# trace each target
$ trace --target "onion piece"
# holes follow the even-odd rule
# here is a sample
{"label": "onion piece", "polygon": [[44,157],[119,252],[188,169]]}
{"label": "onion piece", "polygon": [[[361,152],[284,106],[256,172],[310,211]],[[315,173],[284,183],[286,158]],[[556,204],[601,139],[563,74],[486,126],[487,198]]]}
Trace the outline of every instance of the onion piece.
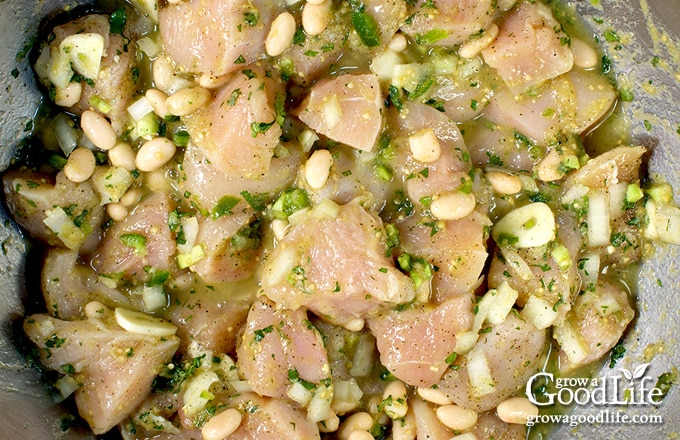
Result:
{"label": "onion piece", "polygon": [[588,227],[587,238],[587,243],[589,247],[597,247],[609,244],[611,235],[610,220],[609,202],[607,194],[603,191],[595,191],[591,190],[588,194],[588,202],[589,206],[587,216],[587,223]]}
{"label": "onion piece", "polygon": [[495,391],[495,383],[491,375],[487,359],[483,349],[476,347],[467,354],[467,368],[470,381],[472,388],[472,392],[474,396],[479,397],[489,394]]}
{"label": "onion piece", "polygon": [[52,123],[56,139],[59,146],[66,157],[68,157],[78,144],[79,138],[79,133],[74,126],[73,120],[64,113],[61,113],[55,117]]}
{"label": "onion piece", "polygon": [[546,245],[556,237],[556,227],[554,214],[549,206],[542,202],[533,202],[515,209],[507,214],[496,223],[493,228],[492,233],[494,240],[502,247],[510,246],[520,248],[528,248]]}
{"label": "onion piece", "polygon": [[129,106],[128,105],[127,111],[135,122],[139,121],[154,110],[150,102],[146,97],[147,96],[143,96],[140,98]]}

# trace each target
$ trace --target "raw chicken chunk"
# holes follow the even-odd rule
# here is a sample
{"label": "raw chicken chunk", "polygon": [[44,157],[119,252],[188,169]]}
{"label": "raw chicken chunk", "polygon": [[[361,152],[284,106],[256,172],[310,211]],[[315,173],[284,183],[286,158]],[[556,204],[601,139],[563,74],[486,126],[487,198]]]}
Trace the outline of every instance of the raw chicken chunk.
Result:
{"label": "raw chicken chunk", "polygon": [[354,320],[366,318],[383,308],[411,301],[415,295],[413,284],[408,277],[395,268],[393,261],[386,256],[385,232],[379,219],[365,211],[356,201],[341,206],[330,215],[322,211],[324,204],[319,205],[293,228],[277,246],[264,264],[261,281],[264,294],[280,305],[293,310],[303,306],[329,322],[342,325]]}
{"label": "raw chicken chunk", "polygon": [[103,434],[127,417],[144,399],[150,392],[154,378],[164,363],[169,362],[179,344],[179,339],[174,336],[161,337],[129,332],[117,326],[112,318],[101,320],[63,321],[42,314],[30,316],[25,322],[24,327],[30,339],[38,346],[41,362],[49,368],[74,375],[80,386],[74,393],[80,415],[86,420],[95,434]]}
{"label": "raw chicken chunk", "polygon": [[200,148],[205,156],[218,171],[229,176],[242,176],[249,179],[264,179],[269,173],[275,147],[278,145],[281,132],[276,105],[277,98],[282,107],[285,96],[281,83],[266,76],[262,68],[255,67],[239,71],[233,80],[217,92],[210,104],[184,119],[192,141]]}
{"label": "raw chicken chunk", "polygon": [[251,388],[260,395],[287,399],[287,392],[290,386],[299,380],[317,386],[324,380],[329,381],[331,372],[327,354],[321,335],[308,319],[306,310],[302,307],[295,310],[277,309],[277,305],[265,297],[260,297],[251,307],[243,334],[239,337],[237,347],[238,364],[240,373],[248,382]]}
{"label": "raw chicken chunk", "polygon": [[250,64],[264,55],[264,42],[273,19],[285,9],[283,3],[276,0],[190,0],[161,8],[159,12],[159,30],[167,53],[184,71],[209,74],[216,77],[239,70],[246,64]]}
{"label": "raw chicken chunk", "polygon": [[435,307],[427,305],[417,305],[403,311],[391,311],[369,320],[369,328],[376,338],[381,362],[392,374],[406,383],[414,386],[428,387],[437,383],[448,368],[447,360],[455,350],[456,342],[456,334],[466,331],[471,327],[473,319],[472,306],[472,295],[464,295],[445,302]]}
{"label": "raw chicken chunk", "polygon": [[382,126],[383,100],[377,76],[372,74],[355,75],[351,74],[345,74],[332,79],[321,81],[312,86],[308,95],[299,108],[295,112],[302,121],[318,133],[324,135],[333,140],[363,151],[370,151],[375,143]]}
{"label": "raw chicken chunk", "polygon": [[498,36],[490,46],[482,51],[485,62],[496,69],[514,95],[522,94],[530,87],[556,77],[571,70],[573,63],[573,54],[569,46],[567,34],[561,30],[561,25],[554,17],[549,7],[539,2],[524,1],[513,10],[500,27]]}

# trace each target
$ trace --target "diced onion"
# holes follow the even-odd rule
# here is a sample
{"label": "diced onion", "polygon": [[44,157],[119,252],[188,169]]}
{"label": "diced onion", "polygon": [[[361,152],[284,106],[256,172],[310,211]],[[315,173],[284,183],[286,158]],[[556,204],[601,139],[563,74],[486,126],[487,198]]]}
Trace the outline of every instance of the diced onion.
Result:
{"label": "diced onion", "polygon": [[581,338],[579,334],[575,332],[568,322],[564,322],[564,323],[554,328],[554,336],[560,345],[562,351],[566,354],[569,364],[574,365],[580,364],[588,355],[588,351],[587,347]]}
{"label": "diced onion", "polygon": [[182,217],[180,220],[182,230],[184,238],[184,243],[177,243],[177,249],[179,254],[191,254],[193,249],[196,244],[196,240],[198,235],[199,229],[199,225],[197,217]]}
{"label": "diced onion", "polygon": [[163,289],[162,285],[157,285],[155,286],[145,286],[142,293],[142,297],[144,304],[144,306],[147,312],[153,312],[161,310],[167,306],[168,299]]}
{"label": "diced onion", "polygon": [[211,371],[205,371],[188,380],[183,398],[184,402],[183,411],[188,417],[192,417],[202,410],[212,398],[209,390],[212,384],[219,381],[219,378],[215,372]]}
{"label": "diced onion", "polygon": [[56,234],[59,239],[63,242],[65,246],[72,250],[78,250],[84,241],[86,237],[82,230],[76,226],[66,212],[60,207],[55,208],[46,212],[47,216],[42,222],[51,230]]}
{"label": "diced onion", "polygon": [[587,216],[587,221],[588,229],[587,236],[588,246],[593,247],[603,246],[609,244],[611,233],[610,222],[609,201],[606,193],[602,191],[590,191],[588,194],[588,202],[589,206]]}
{"label": "diced onion", "polygon": [[125,194],[132,184],[133,180],[130,173],[126,168],[112,166],[98,168],[95,172],[92,178],[92,182],[95,190],[99,195],[101,199],[101,204],[114,203],[119,201],[121,197]]}
{"label": "diced onion", "polygon": [[150,58],[155,58],[160,51],[158,44],[152,39],[148,37],[143,37],[136,42],[140,50]]}
{"label": "diced onion", "polygon": [[313,423],[320,422],[329,418],[332,412],[331,405],[333,398],[333,388],[321,385],[315,389],[314,393],[312,398],[307,406],[307,419]]}
{"label": "diced onion", "polygon": [[148,114],[153,112],[153,107],[150,102],[146,97],[147,96],[143,96],[140,98],[129,106],[128,106],[127,110],[130,115],[135,122],[139,121],[143,118]]}
{"label": "diced onion", "polygon": [[608,188],[609,196],[609,204],[611,219],[615,219],[621,217],[625,212],[623,208],[624,203],[626,199],[626,195],[628,184],[625,182],[620,182],[619,184],[612,185]]}
{"label": "diced onion", "polygon": [[60,44],[60,51],[66,54],[70,62],[73,69],[78,73],[89,79],[95,80],[98,78],[101,66],[101,60],[104,54],[105,44],[105,39],[100,33],[79,33],[70,35],[64,38]]}
{"label": "diced onion", "polygon": [[79,388],[78,382],[70,375],[67,375],[60,378],[55,382],[55,386],[59,392],[59,401],[63,401]]}
{"label": "diced onion", "polygon": [[58,144],[66,157],[68,157],[78,144],[79,134],[73,124],[73,122],[70,117],[63,113],[60,113],[53,121],[54,133]]}
{"label": "diced onion", "polygon": [[325,103],[322,109],[322,113],[324,121],[328,129],[332,129],[341,121],[343,113],[339,100],[337,95],[332,95]]}
{"label": "diced onion", "polygon": [[370,70],[377,75],[380,80],[386,80],[390,79],[396,66],[402,63],[400,55],[393,51],[388,49],[374,57],[370,64]]}
{"label": "diced onion", "polygon": [[554,307],[542,299],[532,294],[527,301],[522,311],[522,316],[526,319],[538,329],[544,329],[549,327],[554,324],[558,316],[558,312],[552,309]]}
{"label": "diced onion", "polygon": [[286,394],[290,399],[302,406],[306,406],[310,401],[312,399],[313,395],[312,391],[307,389],[302,383],[298,382],[293,382],[288,388]]}
{"label": "diced onion", "polygon": [[252,392],[252,389],[247,381],[243,380],[238,380],[240,381],[234,381],[230,382],[231,386],[233,387],[235,391],[239,393],[243,393]]}
{"label": "diced onion", "polygon": [[515,303],[518,297],[518,292],[511,287],[505,280],[495,291],[495,294],[490,295],[491,291],[487,292],[484,296],[483,300],[488,296],[491,304],[488,310],[488,314],[486,318],[487,322],[492,325],[497,325],[502,323],[505,319]]}
{"label": "diced onion", "polygon": [[190,253],[182,254],[177,254],[177,262],[180,269],[188,268],[201,260],[205,257],[205,251],[201,245],[196,245],[191,249]]}
{"label": "diced onion", "polygon": [[535,277],[528,264],[516,251],[506,248],[502,247],[500,248],[501,254],[507,263],[507,264],[522,280],[527,281]]}
{"label": "diced onion", "polygon": [[645,207],[647,212],[648,222],[644,231],[645,236],[652,239],[657,239],[667,243],[676,244],[680,244],[680,210],[676,207],[657,203],[651,199],[646,202]]}
{"label": "diced onion", "polygon": [[131,2],[140,12],[149,17],[153,23],[158,23],[158,12],[159,8],[157,0],[131,0]]}
{"label": "diced onion", "polygon": [[582,290],[586,290],[590,285],[595,286],[598,279],[600,267],[600,255],[596,252],[590,252],[581,256],[578,265],[578,272],[581,278]]}
{"label": "diced onion", "polygon": [[354,377],[347,380],[334,380],[334,394],[331,407],[334,412],[341,415],[353,410],[358,406],[363,395],[363,392]]}
{"label": "diced onion", "polygon": [[487,359],[483,349],[476,347],[467,354],[467,368],[473,395],[479,397],[489,394],[495,391],[496,387],[490,371]]}
{"label": "diced onion", "polygon": [[542,202],[535,202],[517,208],[507,214],[494,225],[492,232],[494,239],[497,243],[501,243],[504,236],[516,238],[514,246],[520,248],[527,248],[545,245],[555,238],[556,234],[556,227],[554,215],[552,211],[548,205]]}

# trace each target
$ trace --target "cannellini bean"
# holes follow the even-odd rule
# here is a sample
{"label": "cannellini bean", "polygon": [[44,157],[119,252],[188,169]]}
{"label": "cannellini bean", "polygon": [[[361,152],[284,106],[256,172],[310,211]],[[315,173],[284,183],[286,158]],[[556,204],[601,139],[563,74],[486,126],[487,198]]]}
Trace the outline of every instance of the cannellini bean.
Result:
{"label": "cannellini bean", "polygon": [[117,138],[115,131],[108,120],[102,115],[97,112],[90,110],[83,111],[81,118],[81,127],[89,140],[100,149],[105,150],[109,150],[115,146]]}
{"label": "cannellini bean", "polygon": [[302,13],[302,23],[304,31],[311,36],[319,35],[327,28],[331,17],[330,12],[332,1],[330,0],[325,0],[317,4],[308,2],[304,5]]}
{"label": "cannellini bean", "polygon": [[417,426],[415,418],[413,411],[408,411],[406,415],[403,419],[394,422],[392,428],[392,436],[393,440],[412,440],[416,439],[417,431]]}
{"label": "cannellini bean", "polygon": [[594,47],[581,39],[575,38],[571,38],[571,48],[574,59],[574,64],[579,67],[586,69],[594,68],[598,64],[599,58],[597,53]]}
{"label": "cannellini bean", "polygon": [[243,416],[236,408],[230,408],[216,415],[206,422],[201,431],[202,436],[204,440],[222,440],[236,431],[241,424]]}
{"label": "cannellini bean", "polygon": [[104,318],[110,315],[111,311],[109,308],[99,301],[92,301],[87,303],[84,309],[85,315],[88,318]]}
{"label": "cannellini bean", "polygon": [[410,149],[414,159],[426,163],[436,161],[441,155],[441,147],[439,141],[432,128],[425,128],[409,136],[408,140]]}
{"label": "cannellini bean", "polygon": [[159,90],[167,91],[174,80],[175,75],[174,68],[169,60],[165,57],[161,56],[154,61],[152,65],[152,74],[155,85]]}
{"label": "cannellini bean", "polygon": [[167,110],[174,115],[181,116],[185,116],[193,113],[205,105],[210,100],[211,96],[210,92],[205,88],[198,86],[194,86],[181,89],[168,97],[166,101]]}
{"label": "cannellini bean", "polygon": [[117,222],[121,222],[126,218],[128,214],[128,210],[125,206],[120,203],[110,203],[106,205],[106,211],[110,218]]}
{"label": "cannellini bean", "polygon": [[525,424],[529,419],[538,415],[538,407],[526,398],[524,397],[512,397],[500,403],[496,409],[498,417],[504,422],[514,424]]}
{"label": "cannellini bean", "polygon": [[286,236],[289,225],[288,221],[281,219],[274,219],[271,223],[271,227],[274,234],[275,239],[280,241]]}
{"label": "cannellini bean", "polygon": [[393,37],[389,43],[388,46],[389,49],[397,53],[402,52],[408,47],[408,42],[405,36],[400,33],[396,33]]}
{"label": "cannellini bean", "polygon": [[198,79],[198,84],[202,87],[209,89],[214,89],[219,88],[227,84],[233,76],[232,74],[228,74],[217,76],[211,75],[204,72]]}
{"label": "cannellini bean", "polygon": [[122,205],[126,207],[130,207],[136,205],[141,199],[142,193],[140,189],[135,188],[129,190],[121,197],[119,201]]}
{"label": "cannellini bean", "polygon": [[305,167],[305,178],[310,187],[314,189],[320,189],[324,187],[328,179],[331,167],[333,163],[333,158],[331,154],[328,150],[315,150],[307,161]]}
{"label": "cannellini bean", "polygon": [[347,440],[374,440],[374,438],[370,432],[366,430],[358,430],[351,432],[347,438]]}
{"label": "cannellini bean", "polygon": [[57,88],[55,96],[55,104],[64,107],[70,107],[76,104],[80,101],[82,94],[82,83],[78,82],[71,82],[64,88]]}
{"label": "cannellini bean", "polygon": [[160,117],[164,118],[170,115],[170,113],[168,110],[166,102],[168,97],[165,93],[157,89],[150,88],[152,89],[148,89],[145,95],[147,99],[153,108],[155,113]]}
{"label": "cannellini bean", "polygon": [[522,190],[522,182],[519,177],[500,171],[488,171],[486,176],[495,192],[499,194],[509,195],[516,194]]}
{"label": "cannellini bean", "polygon": [[433,388],[429,388],[419,387],[417,389],[417,393],[420,397],[429,402],[439,405],[450,405],[452,402],[441,390]]}
{"label": "cannellini bean", "polygon": [[338,416],[335,412],[332,412],[332,415],[328,418],[324,420],[317,423],[320,432],[328,433],[337,431],[339,427],[340,420]]}
{"label": "cannellini bean", "polygon": [[90,178],[94,172],[96,165],[95,157],[92,151],[86,148],[78,147],[70,154],[63,169],[65,176],[71,181],[77,183],[83,182]]}
{"label": "cannellini bean", "polygon": [[343,324],[343,327],[348,330],[356,332],[360,331],[364,328],[365,324],[365,320],[362,318],[355,318]]}
{"label": "cannellini bean", "polygon": [[136,168],[142,171],[148,172],[157,170],[167,163],[174,155],[176,151],[176,147],[173,142],[166,138],[158,137],[147,142],[138,150],[135,162]]}
{"label": "cannellini bean", "polygon": [[446,220],[456,220],[464,217],[471,213],[474,209],[476,204],[476,200],[474,194],[469,194],[459,191],[455,191],[434,197],[430,206],[430,210],[433,216],[439,219]]}
{"label": "cannellini bean", "polygon": [[296,28],[296,24],[294,16],[288,12],[283,12],[276,17],[273,21],[265,41],[265,48],[268,55],[273,56],[281,55],[292,43]]}
{"label": "cannellini bean", "polygon": [[110,161],[112,165],[124,168],[130,171],[135,169],[135,161],[136,155],[133,149],[129,144],[125,143],[119,143],[111,149],[108,153]]}
{"label": "cannellini bean", "polygon": [[493,22],[478,38],[474,38],[463,44],[459,50],[459,55],[464,58],[471,59],[477,56],[484,49],[494,42],[499,32],[498,26]]}
{"label": "cannellini bean", "polygon": [[338,430],[338,440],[348,440],[351,433],[358,430],[370,430],[373,425],[373,417],[367,412],[359,412],[351,415],[341,424]]}
{"label": "cannellini bean", "polygon": [[477,421],[478,416],[476,412],[472,410],[464,408],[454,404],[437,407],[436,413],[437,417],[442,424],[455,431],[467,430],[473,427]]}
{"label": "cannellini bean", "polygon": [[407,398],[407,391],[403,382],[399,380],[396,380],[388,384],[383,393],[384,411],[390,418],[394,420],[403,418],[406,414],[408,409]]}

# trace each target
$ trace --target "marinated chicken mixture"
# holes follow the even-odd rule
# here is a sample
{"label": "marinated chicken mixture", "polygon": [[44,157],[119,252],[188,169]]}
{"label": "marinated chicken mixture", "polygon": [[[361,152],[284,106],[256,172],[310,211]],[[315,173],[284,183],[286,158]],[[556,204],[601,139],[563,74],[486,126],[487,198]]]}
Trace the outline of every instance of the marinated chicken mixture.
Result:
{"label": "marinated chicken mixture", "polygon": [[117,429],[125,439],[453,439],[525,439],[527,418],[539,413],[523,392],[529,377],[546,368],[565,376],[606,357],[635,317],[633,294],[624,280],[653,240],[680,243],[680,214],[668,185],[640,177],[647,150],[619,139],[588,149],[587,136],[616,106],[620,95],[606,58],[562,9],[534,0],[130,0],[111,9],[75,11],[49,24],[35,52],[35,71],[47,98],[36,136],[2,178],[7,206],[28,235],[45,244],[41,281],[47,312],[26,317],[24,328],[42,365],[59,373],[53,389],[62,400],[73,396],[80,416],[96,435]]}

